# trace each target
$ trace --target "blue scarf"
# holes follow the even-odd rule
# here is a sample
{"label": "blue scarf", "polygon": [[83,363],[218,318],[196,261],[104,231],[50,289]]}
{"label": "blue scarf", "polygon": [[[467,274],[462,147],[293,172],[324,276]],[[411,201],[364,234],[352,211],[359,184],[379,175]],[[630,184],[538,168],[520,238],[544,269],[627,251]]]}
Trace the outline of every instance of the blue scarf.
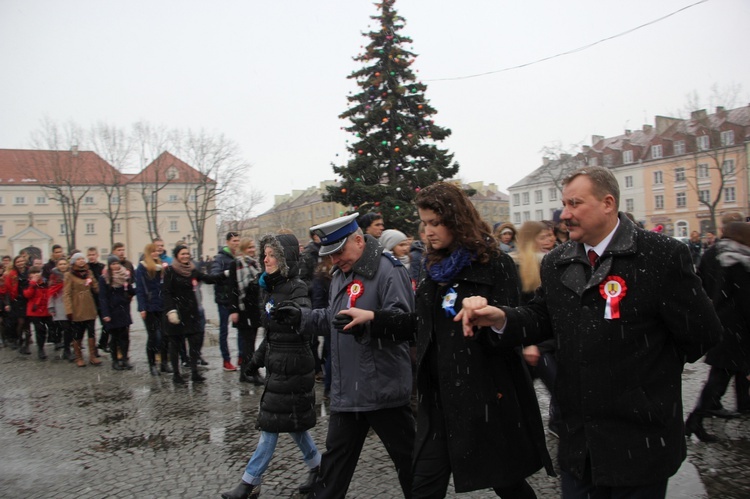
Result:
{"label": "blue scarf", "polygon": [[453,280],[460,271],[470,264],[474,256],[470,251],[463,247],[459,247],[446,258],[434,264],[427,269],[430,278],[434,281],[440,283],[447,283]]}

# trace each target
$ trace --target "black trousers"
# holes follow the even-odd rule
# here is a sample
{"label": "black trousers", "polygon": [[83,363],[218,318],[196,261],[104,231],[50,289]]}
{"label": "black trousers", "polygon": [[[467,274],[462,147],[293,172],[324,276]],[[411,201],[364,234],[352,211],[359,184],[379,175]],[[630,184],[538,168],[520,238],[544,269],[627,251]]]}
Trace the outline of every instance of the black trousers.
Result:
{"label": "black trousers", "polygon": [[372,428],[383,443],[396,468],[400,484],[405,498],[411,498],[411,458],[415,435],[415,423],[409,404],[401,407],[364,412],[339,412],[331,413],[326,440],[326,450],[322,457],[319,476],[317,481],[308,497],[318,499],[345,498],[349,486],[368,432]]}
{"label": "black trousers", "polygon": [[180,371],[179,356],[180,347],[184,348],[185,339],[188,341],[189,349],[189,359],[190,367],[192,372],[197,372],[197,366],[200,355],[200,347],[202,339],[201,335],[197,334],[185,335],[174,335],[170,336],[170,346],[169,355],[173,370],[175,375],[179,375]]}
{"label": "black trousers", "polygon": [[80,342],[81,342],[86,334],[90,338],[95,339],[95,320],[89,320],[85,321],[76,322],[74,321],[70,323],[72,334],[74,340]]}
{"label": "black trousers", "polygon": [[114,362],[118,360],[117,355],[118,349],[121,354],[122,361],[126,361],[128,359],[129,345],[129,327],[125,326],[125,327],[106,329],[109,335],[110,341],[109,345],[111,357]]}
{"label": "black trousers", "polygon": [[737,405],[737,411],[750,411],[750,395],[748,391],[750,388],[750,382],[742,373],[728,370],[721,368],[712,366],[710,370],[708,378],[703,388],[697,404],[695,410],[699,412],[706,409],[714,409],[722,407],[721,400],[724,395],[733,376],[735,377],[735,386]]}
{"label": "black trousers", "polygon": [[164,318],[163,312],[157,311],[147,311],[144,321],[147,332],[147,337],[146,352],[149,365],[155,365],[155,359],[156,353],[160,353],[162,363],[166,365],[168,356],[168,349],[169,343],[164,332],[163,322]]}
{"label": "black trousers", "polygon": [[52,325],[51,317],[32,317],[31,320],[34,326],[35,334],[35,338],[37,345],[38,350],[42,350],[47,340],[47,336],[50,332],[50,329]]}

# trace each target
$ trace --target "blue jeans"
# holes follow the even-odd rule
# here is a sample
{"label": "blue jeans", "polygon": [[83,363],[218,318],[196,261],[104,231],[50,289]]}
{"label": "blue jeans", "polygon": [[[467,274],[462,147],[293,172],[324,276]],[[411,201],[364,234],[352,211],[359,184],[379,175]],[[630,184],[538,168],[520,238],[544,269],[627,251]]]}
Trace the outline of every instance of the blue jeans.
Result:
{"label": "blue jeans", "polygon": [[230,361],[230,354],[228,346],[228,327],[230,311],[229,310],[229,305],[217,304],[219,319],[219,335],[220,351],[224,361]]}
{"label": "blue jeans", "polygon": [[[262,431],[258,446],[249,461],[242,478],[243,482],[254,485],[259,485],[263,474],[268,467],[272,459],[277,443],[279,434]],[[321,456],[309,432],[304,430],[303,432],[289,432],[289,434],[295,442],[302,453],[304,461],[310,469],[314,468],[320,464]]]}

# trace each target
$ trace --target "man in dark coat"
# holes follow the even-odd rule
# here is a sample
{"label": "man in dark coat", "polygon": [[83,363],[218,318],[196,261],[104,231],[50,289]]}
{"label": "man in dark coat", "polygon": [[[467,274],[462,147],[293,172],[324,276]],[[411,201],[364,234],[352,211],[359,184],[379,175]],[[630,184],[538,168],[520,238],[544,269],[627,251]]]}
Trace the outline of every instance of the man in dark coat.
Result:
{"label": "man in dark coat", "polygon": [[64,256],[64,252],[62,246],[58,244],[54,244],[51,249],[51,256],[48,262],[43,265],[41,275],[46,283],[49,279],[50,273],[56,267],[56,263],[58,259]]}
{"label": "man in dark coat", "polygon": [[624,214],[618,214],[619,187],[613,174],[604,167],[587,167],[575,171],[564,181],[562,218],[568,227],[571,241],[556,248],[543,259],[541,271],[542,283],[529,305],[513,309],[488,306],[484,297],[465,298],[458,320],[464,321],[464,334],[471,335],[474,326],[494,326],[500,343],[535,343],[553,335],[557,342],[558,374],[556,386],[561,413],[559,461],[562,472],[562,494],[564,498],[609,497],[665,498],[668,478],[675,473],[686,456],[682,409],[681,376],[685,362],[694,362],[719,340],[720,322],[693,269],[687,246],[663,235],[638,229]]}
{"label": "man in dark coat", "polygon": [[[236,371],[236,367],[231,363],[231,357],[228,345],[228,336],[229,318],[231,311],[231,288],[229,280],[221,280],[215,285],[214,292],[214,297],[218,312],[219,318],[219,344],[223,362],[223,369],[228,372]],[[210,275],[215,278],[223,276],[228,277],[231,267],[239,248],[240,240],[238,233],[230,231],[226,235],[226,245],[218,253],[214,259]]]}
{"label": "man in dark coat", "polygon": [[[750,412],[750,383],[745,376],[744,367],[750,360],[746,357],[747,339],[741,336],[725,334],[722,342],[707,353],[705,361],[712,366],[704,390],[706,396],[702,395],[698,405],[687,422],[687,426],[702,440],[713,441],[714,437],[705,433],[701,427],[700,420],[702,415],[710,415],[726,418],[738,417],[739,414],[724,409],[720,400],[725,393],[730,379],[734,377],[738,412]],[[736,299],[736,293],[726,289],[727,283],[723,277],[727,271],[722,266],[719,261],[719,243],[725,239],[723,231],[728,224],[742,222],[743,218],[739,212],[731,212],[722,215],[722,239],[707,249],[701,259],[698,270],[705,292],[714,303],[725,328],[731,323],[733,331],[738,329],[735,323],[737,310],[727,304]]]}

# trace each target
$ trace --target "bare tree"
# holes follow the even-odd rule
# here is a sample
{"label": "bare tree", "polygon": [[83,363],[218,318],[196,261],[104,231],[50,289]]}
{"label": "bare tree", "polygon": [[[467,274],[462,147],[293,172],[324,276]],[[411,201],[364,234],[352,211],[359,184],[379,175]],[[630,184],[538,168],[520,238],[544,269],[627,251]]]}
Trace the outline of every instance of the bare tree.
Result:
{"label": "bare tree", "polygon": [[232,182],[218,201],[218,208],[220,216],[220,224],[228,230],[241,232],[249,228],[251,219],[257,207],[265,201],[265,194],[261,191],[253,187],[247,182]]}
{"label": "bare tree", "polygon": [[144,210],[147,230],[151,239],[160,238],[159,229],[159,208],[164,203],[159,201],[159,193],[167,187],[174,179],[168,172],[171,162],[162,154],[178,141],[177,133],[173,130],[169,130],[162,126],[153,126],[149,123],[141,121],[133,125],[132,132],[132,142],[138,159],[142,177],[139,188],[144,205]]}
{"label": "bare tree", "polygon": [[92,126],[89,132],[89,138],[93,148],[106,161],[115,169],[102,169],[101,174],[95,179],[98,187],[105,193],[107,202],[106,206],[102,211],[110,222],[109,235],[109,241],[110,249],[114,244],[118,220],[127,219],[127,213],[123,213],[123,207],[127,205],[127,196],[128,190],[123,172],[131,158],[133,152],[132,141],[124,130],[102,122],[98,123]]}
{"label": "bare tree", "polygon": [[[82,157],[78,148],[84,136],[82,129],[72,121],[61,126],[47,117],[41,120],[40,128],[32,132],[30,142],[35,150],[31,164],[18,165],[20,174],[35,180],[49,199],[59,203],[63,219],[63,230],[66,240],[67,250],[70,251],[76,247],[77,224],[83,200],[92,188],[92,184],[87,181],[85,172],[92,166],[95,170],[104,169],[104,165],[96,164],[96,158]],[[88,156],[92,153],[84,153]]]}
{"label": "bare tree", "polygon": [[548,182],[552,183],[559,193],[562,193],[563,181],[571,172],[580,167],[584,166],[584,156],[574,151],[580,150],[581,144],[575,144],[566,149],[558,142],[544,147],[539,151],[543,154],[545,161],[541,168],[537,169],[532,175],[541,182]]}
{"label": "bare tree", "polygon": [[246,182],[246,175],[249,165],[240,155],[238,144],[222,135],[212,135],[203,130],[196,132],[189,130],[183,134],[178,153],[199,174],[185,185],[183,201],[195,239],[197,255],[203,254],[204,232],[206,222],[212,215],[216,214],[217,206],[221,206],[221,201],[226,194],[233,192]]}

